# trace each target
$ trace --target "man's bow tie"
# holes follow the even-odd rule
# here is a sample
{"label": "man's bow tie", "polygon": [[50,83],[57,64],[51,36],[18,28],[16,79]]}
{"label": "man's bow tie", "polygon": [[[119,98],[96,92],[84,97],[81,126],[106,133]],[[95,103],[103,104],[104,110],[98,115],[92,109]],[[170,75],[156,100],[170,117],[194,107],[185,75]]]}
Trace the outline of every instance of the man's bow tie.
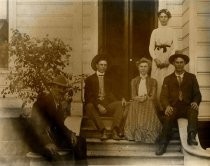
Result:
{"label": "man's bow tie", "polygon": [[100,76],[105,76],[103,75],[97,75]]}

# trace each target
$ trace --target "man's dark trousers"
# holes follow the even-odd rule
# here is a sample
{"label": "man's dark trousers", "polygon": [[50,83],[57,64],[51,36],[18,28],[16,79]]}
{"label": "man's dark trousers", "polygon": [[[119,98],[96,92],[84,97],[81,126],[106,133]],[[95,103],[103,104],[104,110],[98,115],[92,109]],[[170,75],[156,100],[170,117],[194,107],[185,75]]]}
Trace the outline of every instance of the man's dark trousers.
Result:
{"label": "man's dark trousers", "polygon": [[169,140],[170,140],[171,132],[172,128],[174,124],[178,118],[187,118],[188,120],[188,124],[187,131],[188,135],[190,132],[197,133],[197,124],[198,110],[192,109],[190,105],[187,104],[182,101],[177,101],[177,102],[173,108],[173,112],[172,115],[168,116],[164,116],[163,122],[163,126],[162,133],[160,137],[160,144],[168,144]]}
{"label": "man's dark trousers", "polygon": [[[120,101],[115,101],[110,103],[103,107],[105,107],[107,111],[107,112],[104,116],[109,116],[113,117],[113,121],[112,128],[113,130],[114,128],[118,130],[120,127],[121,122],[122,118],[122,105]],[[86,112],[89,117],[93,120],[96,126],[99,131],[103,131],[105,128],[105,127],[101,119],[101,116],[103,116],[99,111],[98,108],[91,103],[88,103],[85,108],[86,108]]]}

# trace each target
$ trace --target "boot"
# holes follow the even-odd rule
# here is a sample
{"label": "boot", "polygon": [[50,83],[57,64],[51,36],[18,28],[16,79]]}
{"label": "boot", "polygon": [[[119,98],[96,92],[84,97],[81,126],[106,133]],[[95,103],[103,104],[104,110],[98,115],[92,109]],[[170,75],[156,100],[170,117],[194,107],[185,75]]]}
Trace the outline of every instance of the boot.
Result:
{"label": "boot", "polygon": [[157,150],[156,151],[156,155],[162,155],[166,152],[167,146],[167,144],[160,144]]}
{"label": "boot", "polygon": [[110,138],[108,137],[106,129],[105,128],[102,132],[101,139],[100,137],[101,141],[104,141]]}
{"label": "boot", "polygon": [[195,138],[196,134],[194,132],[190,132],[188,135],[188,137],[187,141],[188,145],[198,145],[198,143]]}

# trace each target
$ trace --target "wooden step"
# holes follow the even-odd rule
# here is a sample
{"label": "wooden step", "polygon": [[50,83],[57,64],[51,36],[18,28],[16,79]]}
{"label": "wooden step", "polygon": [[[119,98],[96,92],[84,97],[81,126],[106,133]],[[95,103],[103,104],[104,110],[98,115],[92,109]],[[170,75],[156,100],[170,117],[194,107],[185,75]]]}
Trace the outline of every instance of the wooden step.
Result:
{"label": "wooden step", "polygon": [[[87,155],[90,157],[131,157],[150,158],[148,157],[157,158],[161,156],[155,156],[155,152],[157,148],[157,145],[153,144],[147,144],[138,142],[123,140],[118,141],[110,139],[105,141],[101,141],[100,139],[87,138]],[[183,158],[183,156],[181,148],[180,141],[176,140],[172,140],[169,144],[167,149],[167,153],[160,157],[165,158],[163,157],[168,158],[168,157],[173,158]]]}
{"label": "wooden step", "polygon": [[3,166],[30,166],[29,162],[26,158],[25,156],[21,155],[0,155],[0,165]]}
{"label": "wooden step", "polygon": [[[113,140],[101,141],[98,139],[87,139],[88,144],[87,149],[91,151],[98,151],[102,150],[107,151],[132,151],[153,152],[156,150],[157,146],[153,144],[149,144],[131,141],[123,140],[117,141]],[[181,146],[179,141],[174,141],[171,141],[167,149],[168,152],[181,152]]]}
{"label": "wooden step", "polygon": [[108,151],[100,150],[88,150],[87,153],[88,156],[101,157],[132,157],[149,158],[169,158],[167,157],[174,158],[183,158],[183,154],[180,152],[167,152],[160,156],[158,156],[155,154],[155,150],[154,152],[147,152],[135,150],[129,150],[125,151],[113,150]]}
{"label": "wooden step", "polygon": [[118,165],[129,166],[133,165],[140,166],[177,166],[182,166],[184,165],[184,161],[183,156],[179,157],[163,157],[165,158],[157,157],[153,158],[149,157],[144,158],[136,157],[92,157],[94,158],[89,157],[88,160],[88,165]]}

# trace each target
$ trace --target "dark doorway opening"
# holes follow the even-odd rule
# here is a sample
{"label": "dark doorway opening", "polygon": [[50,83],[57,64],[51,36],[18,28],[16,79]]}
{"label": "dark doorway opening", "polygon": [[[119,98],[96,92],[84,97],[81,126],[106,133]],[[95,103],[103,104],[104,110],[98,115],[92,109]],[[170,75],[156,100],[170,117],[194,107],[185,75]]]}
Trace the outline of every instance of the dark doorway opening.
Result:
{"label": "dark doorway opening", "polygon": [[157,0],[100,0],[99,3],[99,52],[105,52],[109,59],[109,72],[113,77],[114,84],[114,88],[116,95],[120,98],[123,96],[130,97],[130,80],[135,77],[138,72],[135,65],[135,61],[143,57],[151,58],[149,54],[149,42],[151,33],[154,28],[157,27],[157,17],[156,17],[158,2]]}

